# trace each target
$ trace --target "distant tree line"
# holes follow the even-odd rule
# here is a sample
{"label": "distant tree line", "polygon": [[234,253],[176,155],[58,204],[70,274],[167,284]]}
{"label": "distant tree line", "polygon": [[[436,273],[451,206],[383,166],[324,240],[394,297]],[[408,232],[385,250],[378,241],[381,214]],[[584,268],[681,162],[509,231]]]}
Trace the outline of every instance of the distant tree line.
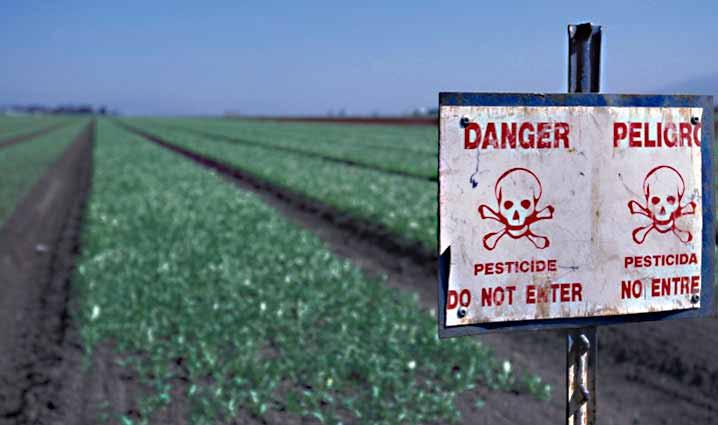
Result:
{"label": "distant tree line", "polygon": [[110,110],[105,106],[95,107],[87,104],[75,105],[70,105],[50,106],[35,104],[29,105],[13,105],[4,107],[0,107],[0,113],[8,115],[96,115],[118,115],[117,111]]}
{"label": "distant tree line", "polygon": [[415,109],[411,112],[410,116],[417,117],[433,117],[438,116],[439,112],[438,108],[434,107],[426,108],[428,107],[421,107]]}
{"label": "distant tree line", "polygon": [[340,108],[336,110],[332,109],[329,110],[323,115],[250,115],[252,114],[244,115],[238,110],[225,111],[223,115],[230,118],[237,118],[241,117],[250,118],[298,118],[340,118],[399,118],[403,117],[410,118],[429,118],[438,117],[439,111],[437,107],[417,107],[412,109],[408,109],[402,112],[393,114],[383,114],[377,111],[373,111],[367,115],[361,114],[350,114],[346,108]]}

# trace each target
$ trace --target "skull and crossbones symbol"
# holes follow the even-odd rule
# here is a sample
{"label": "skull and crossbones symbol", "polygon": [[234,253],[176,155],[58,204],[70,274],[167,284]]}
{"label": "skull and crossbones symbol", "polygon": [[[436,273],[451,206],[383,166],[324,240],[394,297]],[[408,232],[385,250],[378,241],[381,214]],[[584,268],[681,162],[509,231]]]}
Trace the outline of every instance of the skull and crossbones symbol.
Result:
{"label": "skull and crossbones symbol", "polygon": [[680,240],[685,243],[691,242],[693,236],[689,231],[678,228],[676,222],[677,218],[687,215],[694,215],[696,203],[692,201],[683,204],[682,200],[685,190],[685,185],[682,175],[674,168],[667,165],[661,165],[650,170],[643,181],[643,191],[645,198],[645,205],[641,205],[638,201],[632,200],[627,204],[632,215],[638,214],[649,218],[652,222],[644,226],[640,226],[633,230],[632,235],[634,241],[638,244],[642,244],[650,232],[654,229],[660,233],[672,232]]}
{"label": "skull and crossbones symbol", "polygon": [[498,206],[498,212],[487,205],[483,204],[479,206],[478,211],[482,219],[491,219],[499,222],[505,227],[497,231],[487,233],[483,238],[483,245],[488,250],[493,250],[501,238],[507,234],[514,239],[527,238],[536,248],[543,249],[548,247],[550,242],[548,237],[535,234],[531,229],[531,225],[540,220],[553,219],[554,207],[550,205],[538,210],[538,204],[542,194],[542,186],[537,176],[530,170],[523,168],[512,168],[503,173],[497,180],[495,186],[495,195]]}

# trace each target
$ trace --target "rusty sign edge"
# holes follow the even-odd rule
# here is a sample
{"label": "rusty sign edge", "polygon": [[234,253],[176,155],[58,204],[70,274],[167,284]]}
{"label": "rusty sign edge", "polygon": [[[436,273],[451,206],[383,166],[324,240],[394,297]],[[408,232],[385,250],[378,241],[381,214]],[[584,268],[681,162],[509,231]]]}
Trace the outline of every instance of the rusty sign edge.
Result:
{"label": "rusty sign edge", "polygon": [[[713,125],[703,128],[701,140],[701,189],[704,208],[702,218],[702,247],[715,246],[716,242],[713,161],[714,132],[715,126],[713,97],[706,95],[645,95],[623,94],[565,93],[550,94],[544,93],[483,93],[439,92],[439,108],[445,106],[556,106],[641,107],[693,107],[702,109],[702,122],[709,122]],[[701,249],[701,281],[706,284],[701,285],[701,306],[697,309],[592,317],[545,319],[472,324],[446,327],[446,301],[449,278],[451,246],[438,257],[438,288],[437,321],[439,338],[444,338],[498,332],[574,328],[590,326],[682,319],[716,318],[716,309],[714,273],[715,250]],[[437,236],[441,228],[439,207],[437,202]],[[437,184],[437,199],[440,199],[441,186]],[[441,144],[442,133],[439,125],[438,139]],[[437,237],[437,253],[440,249],[439,235]],[[437,155],[437,170],[441,158]]]}

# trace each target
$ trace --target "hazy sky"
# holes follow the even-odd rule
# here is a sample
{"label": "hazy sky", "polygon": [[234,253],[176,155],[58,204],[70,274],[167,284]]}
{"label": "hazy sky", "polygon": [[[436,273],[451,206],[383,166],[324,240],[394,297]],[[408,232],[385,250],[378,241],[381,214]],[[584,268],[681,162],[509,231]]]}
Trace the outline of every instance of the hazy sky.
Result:
{"label": "hazy sky", "polygon": [[405,112],[419,106],[436,106],[438,91],[536,91],[559,92],[566,91],[567,24],[588,21],[604,25],[602,92],[660,92],[698,79],[718,81],[718,2],[652,1],[490,1],[445,2],[333,1],[322,2],[222,1],[165,2],[155,1],[65,1],[51,2],[1,0],[0,9],[0,104],[40,102],[45,104],[76,103],[106,104],[128,114],[215,114],[230,110],[251,114],[321,114],[342,108],[353,114]]}

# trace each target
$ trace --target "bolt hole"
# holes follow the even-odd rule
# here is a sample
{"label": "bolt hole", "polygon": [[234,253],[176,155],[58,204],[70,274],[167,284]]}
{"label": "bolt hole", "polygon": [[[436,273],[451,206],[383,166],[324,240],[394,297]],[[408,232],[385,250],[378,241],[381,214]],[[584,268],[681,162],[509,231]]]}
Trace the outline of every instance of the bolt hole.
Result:
{"label": "bolt hole", "polygon": [[693,294],[691,298],[691,302],[694,304],[698,303],[700,300],[700,295],[696,294]]}
{"label": "bolt hole", "polygon": [[700,121],[701,120],[697,117],[691,117],[691,120],[690,120],[693,125],[695,125],[699,123]]}
{"label": "bolt hole", "polygon": [[467,117],[465,116],[460,119],[460,125],[463,129],[464,128],[469,125],[470,121],[471,120]]}
{"label": "bolt hole", "polygon": [[462,318],[466,316],[467,312],[466,308],[462,306],[462,307],[459,308],[457,312],[457,317],[461,319]]}

